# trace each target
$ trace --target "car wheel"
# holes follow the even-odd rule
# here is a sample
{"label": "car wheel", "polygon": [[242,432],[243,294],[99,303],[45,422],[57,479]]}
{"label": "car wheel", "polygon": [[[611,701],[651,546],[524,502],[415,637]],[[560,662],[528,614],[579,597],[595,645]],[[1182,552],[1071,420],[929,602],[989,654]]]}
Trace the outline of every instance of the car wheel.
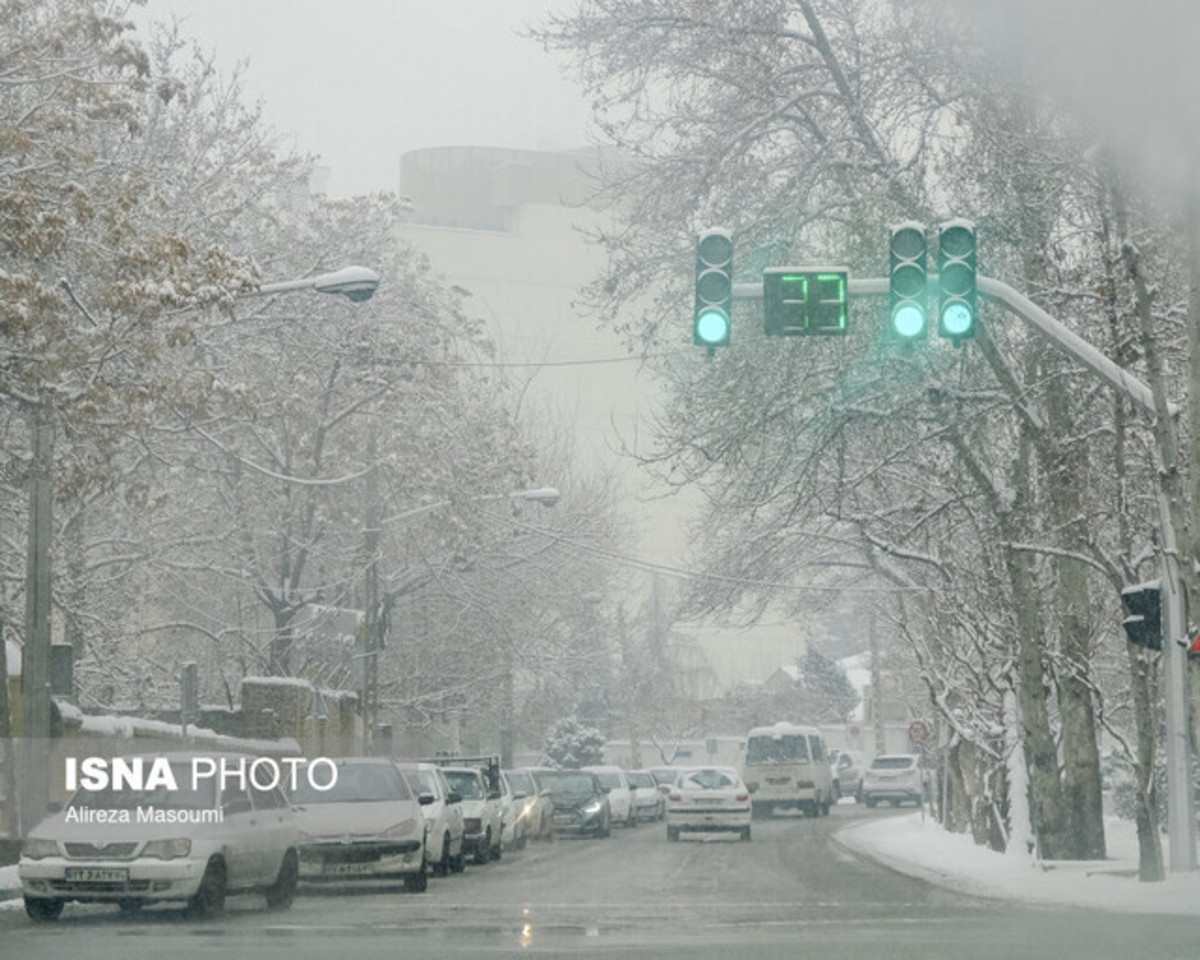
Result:
{"label": "car wheel", "polygon": [[856,803],[861,804],[864,802],[864,795],[861,784],[855,794],[855,799]]}
{"label": "car wheel", "polygon": [[747,842],[751,840],[751,826],[746,826],[740,829],[740,841]]}
{"label": "car wheel", "polygon": [[208,863],[197,892],[188,902],[183,913],[187,919],[202,919],[216,915],[223,909],[227,884],[226,870],[222,861],[212,858]]}
{"label": "car wheel", "polygon": [[677,842],[679,839],[679,828],[667,826],[667,840],[671,842]]}
{"label": "car wheel", "polygon": [[451,873],[462,874],[465,870],[465,864],[466,860],[465,856],[460,847],[460,854],[450,858],[449,865]]}
{"label": "car wheel", "polygon": [[841,798],[842,794],[841,789],[840,782],[835,780],[833,783],[833,795],[835,802]]}
{"label": "car wheel", "polygon": [[294,900],[299,875],[297,855],[295,851],[289,849],[285,854],[277,877],[273,885],[266,890],[265,894],[267,907],[271,910],[282,911],[290,909]]}
{"label": "car wheel", "polygon": [[480,865],[485,864],[489,861],[491,852],[491,842],[492,834],[489,826],[485,835],[477,847],[474,855],[475,863]]}
{"label": "car wheel", "polygon": [[137,899],[128,898],[130,899],[123,899],[118,901],[118,908],[121,914],[125,916],[132,916],[140,913],[144,905],[144,901]]}
{"label": "car wheel", "polygon": [[25,897],[24,901],[26,913],[30,919],[36,922],[51,922],[57,920],[61,914],[64,906],[64,901],[60,899],[34,898]]}
{"label": "car wheel", "polygon": [[428,872],[423,862],[421,870],[417,873],[408,875],[404,879],[405,892],[416,893],[426,892],[428,885]]}
{"label": "car wheel", "polygon": [[452,868],[452,859],[450,853],[451,838],[448,832],[443,835],[442,842],[442,854],[439,860],[433,867],[433,872],[435,876],[446,876]]}
{"label": "car wheel", "polygon": [[865,796],[864,799],[865,805],[869,808],[874,808],[877,802],[874,798],[869,796]]}
{"label": "car wheel", "polygon": [[626,827],[636,827],[638,824],[638,817],[636,811],[631,809],[631,811],[626,821]]}

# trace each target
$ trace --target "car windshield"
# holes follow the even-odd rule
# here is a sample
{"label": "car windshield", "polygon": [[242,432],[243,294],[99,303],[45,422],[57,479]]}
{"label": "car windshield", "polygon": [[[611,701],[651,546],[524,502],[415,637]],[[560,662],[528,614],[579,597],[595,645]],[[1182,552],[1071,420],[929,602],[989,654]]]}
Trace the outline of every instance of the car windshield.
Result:
{"label": "car windshield", "polygon": [[523,771],[507,771],[506,776],[511,788],[514,793],[520,792],[531,796],[535,791],[531,775]]}
{"label": "car windshield", "polygon": [[915,759],[910,757],[896,756],[885,756],[874,759],[871,764],[871,768],[877,770],[890,770],[907,769],[915,765]]}
{"label": "car windshield", "polygon": [[170,768],[174,786],[165,784],[148,789],[135,789],[131,787],[115,787],[110,785],[98,790],[81,789],[72,795],[67,804],[68,808],[83,809],[116,809],[131,810],[141,808],[188,810],[210,809],[215,806],[216,791],[214,778],[198,778],[194,787],[192,781],[192,767],[190,762],[171,762]]}
{"label": "car windshield", "polygon": [[627,778],[631,786],[639,788],[653,788],[656,784],[654,779],[648,772],[636,771],[627,772]]}
{"label": "car windshield", "polygon": [[592,774],[588,773],[569,771],[549,771],[538,774],[544,791],[552,793],[565,794],[593,794],[596,789],[595,781]]}
{"label": "car windshield", "polygon": [[807,762],[809,758],[808,739],[802,735],[769,735],[750,737],[747,749],[747,763],[754,764]]}
{"label": "car windshield", "polygon": [[621,789],[621,779],[620,775],[614,772],[606,771],[596,771],[595,775],[602,787],[609,789]]}
{"label": "car windshield", "polygon": [[473,771],[443,770],[442,773],[450,788],[459,794],[463,799],[472,800],[485,799],[486,791],[479,775]]}
{"label": "car windshield", "polygon": [[387,763],[342,763],[337,766],[337,778],[331,789],[323,790],[317,786],[324,786],[324,781],[319,781],[316,787],[306,777],[299,778],[296,789],[289,795],[293,804],[302,805],[332,803],[359,803],[392,802],[412,799],[412,794],[404,778],[396,768]]}

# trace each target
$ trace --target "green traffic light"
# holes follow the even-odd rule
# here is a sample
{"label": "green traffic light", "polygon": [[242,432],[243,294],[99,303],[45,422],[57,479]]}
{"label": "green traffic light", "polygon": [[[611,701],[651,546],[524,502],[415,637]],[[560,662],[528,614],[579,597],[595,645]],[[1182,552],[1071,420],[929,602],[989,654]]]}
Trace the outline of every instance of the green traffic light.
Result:
{"label": "green traffic light", "polygon": [[721,310],[714,308],[710,308],[703,311],[697,318],[695,322],[695,332],[698,339],[705,345],[720,345],[728,340],[730,328],[729,317]]}
{"label": "green traffic light", "polygon": [[949,336],[957,336],[962,335],[970,331],[973,321],[973,315],[971,310],[964,302],[948,304],[942,312],[941,325],[945,334]]}
{"label": "green traffic light", "polygon": [[894,312],[892,317],[893,327],[896,333],[903,338],[911,338],[921,335],[925,329],[926,319],[924,311],[915,303],[902,303]]}

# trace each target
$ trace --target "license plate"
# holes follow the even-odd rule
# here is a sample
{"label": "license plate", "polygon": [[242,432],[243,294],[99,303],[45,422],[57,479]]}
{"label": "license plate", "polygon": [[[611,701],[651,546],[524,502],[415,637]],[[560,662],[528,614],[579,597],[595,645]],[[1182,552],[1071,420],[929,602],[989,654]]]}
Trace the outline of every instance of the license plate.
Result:
{"label": "license plate", "polygon": [[789,778],[773,778],[769,777],[765,779],[767,783],[775,785],[785,785],[790,782]]}
{"label": "license plate", "polygon": [[348,863],[328,862],[323,865],[323,873],[327,875],[360,875],[374,873],[377,865],[371,862]]}
{"label": "license plate", "polygon": [[126,882],[128,878],[128,869],[107,868],[80,867],[76,868],[65,868],[65,880],[76,882]]}

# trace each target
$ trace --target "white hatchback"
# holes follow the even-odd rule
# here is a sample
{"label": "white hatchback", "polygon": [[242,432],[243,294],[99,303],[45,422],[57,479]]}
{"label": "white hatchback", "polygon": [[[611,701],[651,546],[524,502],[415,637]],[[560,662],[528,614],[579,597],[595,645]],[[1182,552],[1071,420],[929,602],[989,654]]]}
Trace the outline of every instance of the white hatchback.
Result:
{"label": "white hatchback", "polygon": [[596,765],[581,767],[583,771],[594,773],[608,795],[612,822],[633,826],[637,826],[637,817],[633,802],[633,794],[624,770],[614,765]]}
{"label": "white hatchback", "polygon": [[450,788],[435,763],[400,764],[399,768],[413,791],[417,794],[425,824],[427,857],[435,875],[444,876],[451,872],[460,873],[464,870],[465,858],[463,847],[464,818],[460,796]]}
{"label": "white hatchback", "polygon": [[720,767],[693,769],[681,774],[672,786],[667,798],[666,820],[668,841],[678,841],[681,832],[737,832],[743,841],[751,840],[751,807],[749,791],[734,769]]}
{"label": "white hatchback", "polygon": [[441,771],[448,785],[461,796],[462,809],[464,820],[464,851],[473,854],[476,864],[485,864],[490,860],[500,860],[503,823],[502,809],[499,790],[489,785],[481,769],[476,767],[442,766]]}

